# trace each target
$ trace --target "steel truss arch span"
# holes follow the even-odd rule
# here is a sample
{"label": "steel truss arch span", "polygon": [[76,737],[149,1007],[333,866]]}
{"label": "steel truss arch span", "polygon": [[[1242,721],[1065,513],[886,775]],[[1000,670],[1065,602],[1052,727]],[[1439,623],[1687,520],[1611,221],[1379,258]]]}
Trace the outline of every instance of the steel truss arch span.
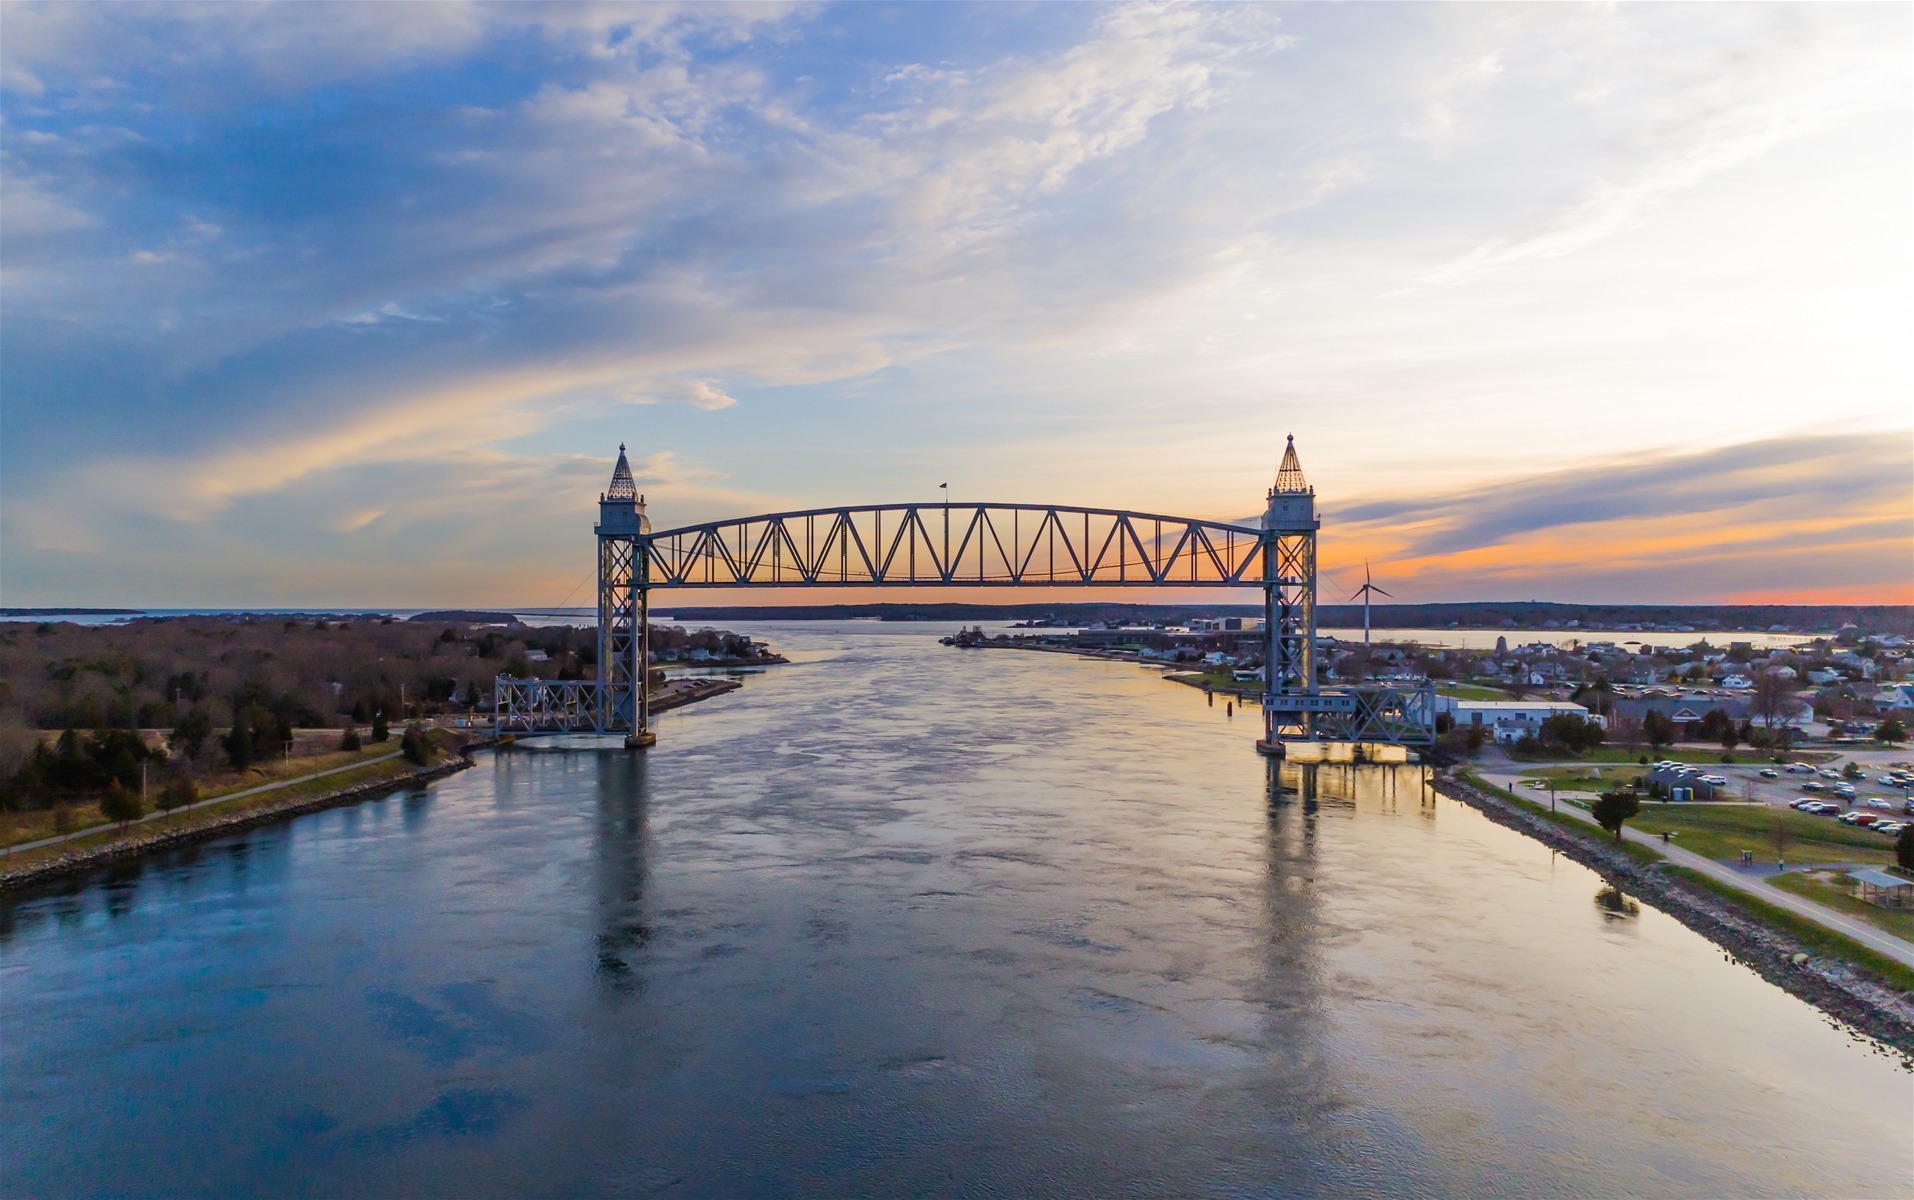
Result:
{"label": "steel truss arch span", "polygon": [[651,587],[735,588],[837,586],[1071,586],[1262,587],[1264,532],[1251,526],[1145,512],[1060,505],[969,503],[844,506],[758,515],[664,530],[646,536]]}

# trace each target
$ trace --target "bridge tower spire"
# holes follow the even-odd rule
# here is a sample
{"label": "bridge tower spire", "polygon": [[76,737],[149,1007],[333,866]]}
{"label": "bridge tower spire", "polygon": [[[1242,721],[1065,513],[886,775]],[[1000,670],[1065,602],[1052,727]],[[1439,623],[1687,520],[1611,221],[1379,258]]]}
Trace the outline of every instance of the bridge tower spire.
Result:
{"label": "bridge tower spire", "polygon": [[1262,519],[1266,646],[1264,655],[1265,669],[1264,738],[1258,748],[1281,756],[1285,742],[1315,737],[1319,699],[1315,668],[1316,536],[1321,524],[1314,510],[1315,492],[1305,479],[1291,433]]}
{"label": "bridge tower spire", "polygon": [[598,651],[597,728],[602,732],[625,731],[627,749],[639,749],[656,743],[649,724],[648,671],[648,536],[651,529],[622,444],[609,487],[601,496],[599,522],[595,528],[598,544]]}

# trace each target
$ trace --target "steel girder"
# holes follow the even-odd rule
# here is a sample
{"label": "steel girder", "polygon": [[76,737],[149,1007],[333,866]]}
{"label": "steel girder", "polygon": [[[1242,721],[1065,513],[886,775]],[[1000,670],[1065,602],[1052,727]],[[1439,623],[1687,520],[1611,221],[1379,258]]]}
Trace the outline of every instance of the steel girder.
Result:
{"label": "steel girder", "polygon": [[552,681],[533,679],[518,679],[502,675],[495,679],[494,698],[497,733],[584,732],[607,732],[603,722],[603,706],[600,685],[595,681]]}
{"label": "steel girder", "polygon": [[908,504],[845,507],[770,514],[667,530],[647,535],[650,586],[713,588],[832,586],[1089,586],[1239,587],[1260,585],[1263,535],[1261,530],[1219,522],[1121,510],[1010,504]]}

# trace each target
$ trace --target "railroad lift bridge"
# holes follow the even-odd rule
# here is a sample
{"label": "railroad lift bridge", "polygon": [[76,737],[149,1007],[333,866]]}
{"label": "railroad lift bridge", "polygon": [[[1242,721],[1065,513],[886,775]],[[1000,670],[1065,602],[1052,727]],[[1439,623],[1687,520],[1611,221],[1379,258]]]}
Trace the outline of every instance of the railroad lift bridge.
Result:
{"label": "railroad lift bridge", "polygon": [[652,590],[878,587],[1082,587],[1263,589],[1266,633],[1262,752],[1281,758],[1299,742],[1422,747],[1434,741],[1434,683],[1425,679],[1402,686],[1319,686],[1316,667],[1317,532],[1314,490],[1304,478],[1291,436],[1257,527],[1132,511],[1055,505],[950,503],[850,506],[768,514],[653,531],[622,446],[609,488],[601,495],[597,537],[598,678],[589,682],[496,678],[494,704],[498,734],[584,733],[625,735],[627,749],[655,745],[647,684],[648,606]]}

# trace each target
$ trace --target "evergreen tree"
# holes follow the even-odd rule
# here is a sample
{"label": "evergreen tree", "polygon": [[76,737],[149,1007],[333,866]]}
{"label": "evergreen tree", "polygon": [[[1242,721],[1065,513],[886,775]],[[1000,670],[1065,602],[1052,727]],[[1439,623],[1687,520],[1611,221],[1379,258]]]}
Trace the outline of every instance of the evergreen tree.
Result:
{"label": "evergreen tree", "polygon": [[1591,814],[1602,827],[1610,831],[1619,843],[1624,823],[1638,814],[1640,810],[1640,800],[1633,794],[1627,791],[1615,790],[1602,793],[1591,807]]}
{"label": "evergreen tree", "polygon": [[251,731],[248,725],[243,722],[236,722],[224,740],[225,749],[230,762],[236,770],[243,770],[250,766],[255,757]]}
{"label": "evergreen tree", "polygon": [[197,801],[199,794],[197,785],[191,777],[183,773],[174,777],[157,795],[156,806],[160,811],[168,813],[177,808],[186,807]]}
{"label": "evergreen tree", "polygon": [[120,824],[122,829],[143,815],[143,807],[138,793],[122,785],[118,780],[114,779],[110,783],[99,805],[103,816]]}
{"label": "evergreen tree", "polygon": [[374,715],[372,721],[372,740],[376,743],[383,743],[389,740],[390,736],[389,723],[381,707]]}
{"label": "evergreen tree", "polygon": [[202,709],[194,708],[178,721],[168,742],[173,750],[189,759],[197,758],[207,738],[211,736],[213,728],[210,718]]}
{"label": "evergreen tree", "polygon": [[340,743],[340,751],[359,751],[362,746],[361,738],[356,726],[349,724],[343,732]]}

